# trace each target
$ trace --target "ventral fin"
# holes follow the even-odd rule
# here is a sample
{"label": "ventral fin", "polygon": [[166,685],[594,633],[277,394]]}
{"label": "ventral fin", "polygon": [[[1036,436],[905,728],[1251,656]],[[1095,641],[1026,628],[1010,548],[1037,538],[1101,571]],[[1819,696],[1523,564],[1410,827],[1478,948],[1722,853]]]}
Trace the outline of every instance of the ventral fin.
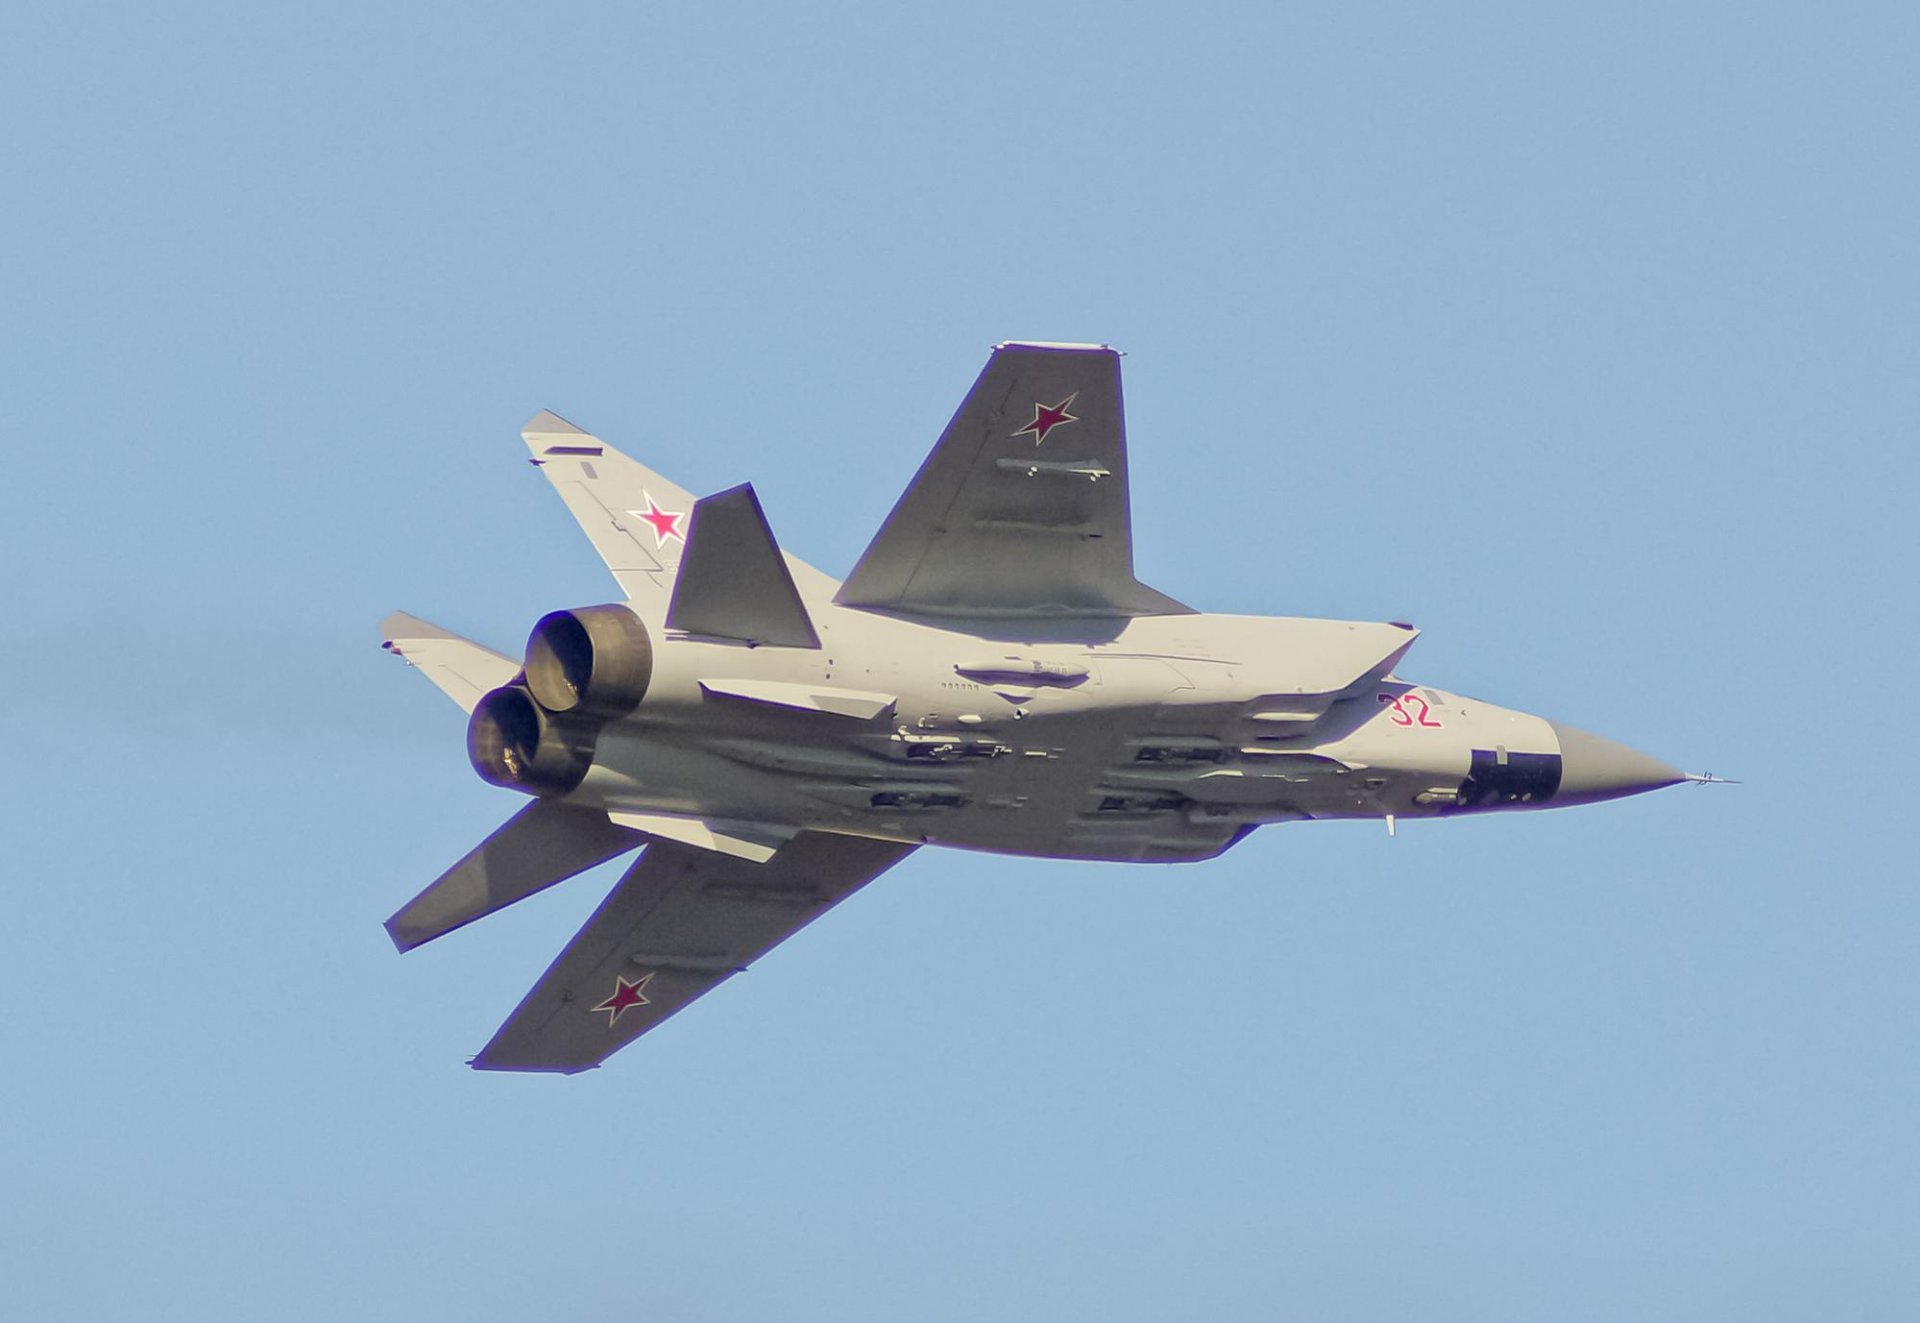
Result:
{"label": "ventral fin", "polygon": [[796,834],[795,829],[778,825],[703,818],[686,815],[615,810],[607,817],[615,826],[757,863],[764,863],[773,856],[779,847]]}

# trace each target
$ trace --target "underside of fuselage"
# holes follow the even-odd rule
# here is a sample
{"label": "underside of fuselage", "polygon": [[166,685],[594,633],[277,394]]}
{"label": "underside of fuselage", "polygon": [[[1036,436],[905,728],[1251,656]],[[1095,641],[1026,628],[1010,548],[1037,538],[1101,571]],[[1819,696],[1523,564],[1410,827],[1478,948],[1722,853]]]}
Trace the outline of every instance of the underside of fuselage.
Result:
{"label": "underside of fuselage", "polygon": [[1396,679],[1391,669],[1415,636],[1405,625],[1201,615],[1128,621],[1081,639],[1022,637],[1021,626],[914,622],[831,606],[818,612],[821,650],[754,648],[670,631],[653,647],[651,688],[635,712],[595,733],[589,768],[569,798],[658,829],[688,818],[743,838],[775,842],[796,830],[823,830],[901,842],[1062,858],[1170,861],[1212,858],[1261,824],[1327,819],[1411,819],[1564,803],[1562,737],[1549,721]]}

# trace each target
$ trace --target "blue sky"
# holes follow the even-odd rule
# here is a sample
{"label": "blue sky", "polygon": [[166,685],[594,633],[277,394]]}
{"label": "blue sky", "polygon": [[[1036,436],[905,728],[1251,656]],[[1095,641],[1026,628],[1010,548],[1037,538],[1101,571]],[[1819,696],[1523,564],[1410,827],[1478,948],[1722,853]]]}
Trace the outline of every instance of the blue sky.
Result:
{"label": "blue sky", "polygon": [[[1764,1319],[1911,1316],[1920,1306],[1912,745],[1920,193],[1914,11],[1901,6],[1115,5],[36,7],[0,19],[10,62],[0,217],[0,417],[13,458],[0,524],[0,630],[12,686],[0,780],[9,905],[0,929],[0,1276],[10,1315],[41,1320],[643,1317],[669,1319]],[[460,714],[378,648],[377,621],[400,606],[513,651],[536,616],[613,590],[514,434],[548,406],[703,492],[752,479],[785,545],[835,574],[848,569],[998,339],[1104,340],[1126,348],[1137,558],[1144,581],[1210,610],[1417,620],[1407,675],[1582,726],[1745,784],[1516,819],[1270,828],[1209,866],[1138,869],[925,853],[603,1069],[572,1080],[478,1075],[463,1067],[612,881],[596,873],[402,959],[379,921],[514,808],[466,768]]]}

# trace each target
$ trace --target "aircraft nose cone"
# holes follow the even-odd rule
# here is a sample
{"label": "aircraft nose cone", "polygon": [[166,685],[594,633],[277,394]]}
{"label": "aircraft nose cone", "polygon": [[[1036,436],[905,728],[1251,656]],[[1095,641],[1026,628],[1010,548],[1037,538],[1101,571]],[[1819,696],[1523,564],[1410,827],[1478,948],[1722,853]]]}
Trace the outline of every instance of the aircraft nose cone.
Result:
{"label": "aircraft nose cone", "polygon": [[1687,775],[1663,761],[1613,741],[1555,722],[1549,722],[1558,740],[1562,758],[1561,781],[1552,801],[1557,804],[1589,803],[1635,794],[1683,782]]}

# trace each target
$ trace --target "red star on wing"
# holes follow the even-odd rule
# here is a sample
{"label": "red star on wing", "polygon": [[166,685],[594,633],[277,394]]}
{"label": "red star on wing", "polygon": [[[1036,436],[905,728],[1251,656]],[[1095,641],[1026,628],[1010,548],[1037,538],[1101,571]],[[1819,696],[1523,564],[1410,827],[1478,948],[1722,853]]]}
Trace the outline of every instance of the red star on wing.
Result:
{"label": "red star on wing", "polygon": [[656,537],[656,547],[663,547],[670,537],[685,542],[685,537],[679,526],[685,512],[670,512],[663,510],[647,492],[642,493],[648,508],[628,510],[627,514],[650,525]]}
{"label": "red star on wing", "polygon": [[1015,437],[1030,434],[1034,435],[1036,446],[1043,442],[1051,431],[1058,426],[1078,421],[1079,417],[1067,411],[1077,397],[1076,391],[1056,405],[1048,406],[1036,402],[1034,406],[1035,413],[1032,421],[1011,435]]}
{"label": "red star on wing", "polygon": [[607,1000],[592,1008],[593,1011],[609,1011],[609,1028],[613,1027],[623,1013],[634,1007],[650,1004],[650,1000],[644,993],[644,988],[653,976],[653,972],[649,972],[633,983],[623,977],[616,976],[616,990]]}

